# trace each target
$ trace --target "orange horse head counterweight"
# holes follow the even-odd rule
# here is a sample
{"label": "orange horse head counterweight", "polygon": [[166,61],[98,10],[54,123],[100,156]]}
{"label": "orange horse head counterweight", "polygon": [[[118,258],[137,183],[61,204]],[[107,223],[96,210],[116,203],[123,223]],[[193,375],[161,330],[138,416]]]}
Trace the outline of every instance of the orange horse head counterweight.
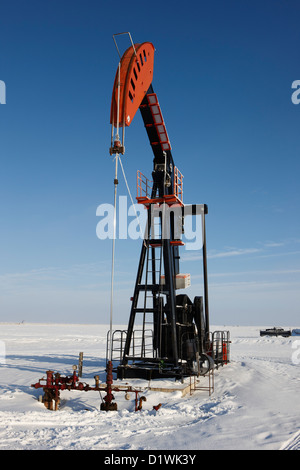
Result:
{"label": "orange horse head counterweight", "polygon": [[154,56],[154,48],[153,44],[149,42],[132,45],[125,51],[120,61],[115,78],[113,89],[111,106],[110,121],[113,127],[117,128],[121,127],[123,128],[130,125],[139,107],[151,84],[153,78]]}

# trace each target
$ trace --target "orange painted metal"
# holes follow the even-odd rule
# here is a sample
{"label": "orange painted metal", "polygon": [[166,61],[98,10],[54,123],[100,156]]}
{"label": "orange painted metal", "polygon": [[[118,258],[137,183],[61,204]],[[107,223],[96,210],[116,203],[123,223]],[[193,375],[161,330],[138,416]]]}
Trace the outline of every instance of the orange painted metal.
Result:
{"label": "orange painted metal", "polygon": [[[120,62],[120,91],[119,114],[119,126],[129,126],[131,123],[138,109],[152,82],[153,77],[154,59],[154,46],[149,41],[141,44],[135,44],[135,50],[131,45],[124,53]],[[118,94],[119,68],[116,73],[113,89],[111,106],[110,123],[117,127]]]}
{"label": "orange painted metal", "polygon": [[152,93],[147,95],[147,99],[151,112],[153,119],[154,124],[156,128],[159,139],[160,144],[163,151],[171,150],[171,145],[169,139],[164,121],[156,93]]}

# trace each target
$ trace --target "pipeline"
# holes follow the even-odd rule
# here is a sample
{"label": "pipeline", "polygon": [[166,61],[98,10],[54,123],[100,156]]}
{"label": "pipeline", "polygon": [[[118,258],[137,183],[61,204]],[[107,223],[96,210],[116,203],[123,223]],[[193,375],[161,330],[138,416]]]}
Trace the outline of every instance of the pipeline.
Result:
{"label": "pipeline", "polygon": [[146,401],[145,397],[142,397],[138,403],[138,394],[144,391],[142,388],[137,388],[130,386],[113,386],[112,365],[109,360],[107,367],[106,383],[100,383],[99,375],[94,375],[95,385],[93,386],[79,380],[76,370],[76,366],[73,366],[73,374],[68,376],[62,376],[59,372],[55,373],[51,370],[46,371],[46,377],[41,378],[37,383],[31,384],[31,387],[38,389],[43,389],[44,395],[43,393],[42,401],[46,408],[50,410],[56,411],[59,409],[60,401],[60,392],[65,390],[90,391],[107,392],[100,406],[101,411],[117,411],[117,403],[113,402],[114,398],[113,392],[125,392],[129,397],[129,393],[135,393],[135,411],[141,409],[141,400]]}

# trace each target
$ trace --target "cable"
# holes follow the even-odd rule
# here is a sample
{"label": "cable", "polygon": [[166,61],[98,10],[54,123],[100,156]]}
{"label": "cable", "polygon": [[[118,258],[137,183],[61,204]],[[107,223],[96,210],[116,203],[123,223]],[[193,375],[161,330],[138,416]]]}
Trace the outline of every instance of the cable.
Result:
{"label": "cable", "polygon": [[110,329],[109,333],[110,349],[109,353],[110,353],[109,359],[111,362],[112,358],[112,328],[113,306],[113,298],[114,276],[114,266],[115,250],[116,228],[116,217],[117,195],[117,187],[118,183],[117,174],[119,155],[120,154],[116,154],[115,161],[115,168],[114,191],[114,214],[113,235],[112,258],[111,281],[111,292],[110,315]]}

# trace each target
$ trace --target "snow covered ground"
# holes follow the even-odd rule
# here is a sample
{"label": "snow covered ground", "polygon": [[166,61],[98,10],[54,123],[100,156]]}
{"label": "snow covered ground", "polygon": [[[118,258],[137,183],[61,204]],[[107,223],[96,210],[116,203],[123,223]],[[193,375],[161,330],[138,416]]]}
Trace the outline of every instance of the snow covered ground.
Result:
{"label": "snow covered ground", "polygon": [[[58,411],[49,411],[37,400],[42,391],[29,386],[44,377],[47,369],[66,375],[72,374],[72,364],[78,364],[79,352],[83,352],[83,372],[82,381],[94,385],[94,375],[99,374],[101,380],[105,381],[105,357],[107,325],[29,324],[1,323],[0,331],[0,449],[52,450],[56,449],[155,450],[177,450],[186,451],[206,449],[250,449],[273,450],[300,449],[300,337],[259,337],[260,327],[211,327],[212,332],[215,328],[229,330],[231,335],[231,362],[215,371],[215,391],[210,397],[206,390],[182,397],[178,390],[171,393],[145,390],[146,401],[141,411],[134,412],[134,393],[128,402],[122,392],[115,393],[118,411],[108,413],[99,411],[101,399],[97,391],[65,391],[61,393],[62,405]],[[131,384],[142,385],[147,388],[148,382],[130,380]],[[157,412],[152,408],[159,403],[163,404]],[[200,384],[206,385],[206,378],[202,378]]]}

